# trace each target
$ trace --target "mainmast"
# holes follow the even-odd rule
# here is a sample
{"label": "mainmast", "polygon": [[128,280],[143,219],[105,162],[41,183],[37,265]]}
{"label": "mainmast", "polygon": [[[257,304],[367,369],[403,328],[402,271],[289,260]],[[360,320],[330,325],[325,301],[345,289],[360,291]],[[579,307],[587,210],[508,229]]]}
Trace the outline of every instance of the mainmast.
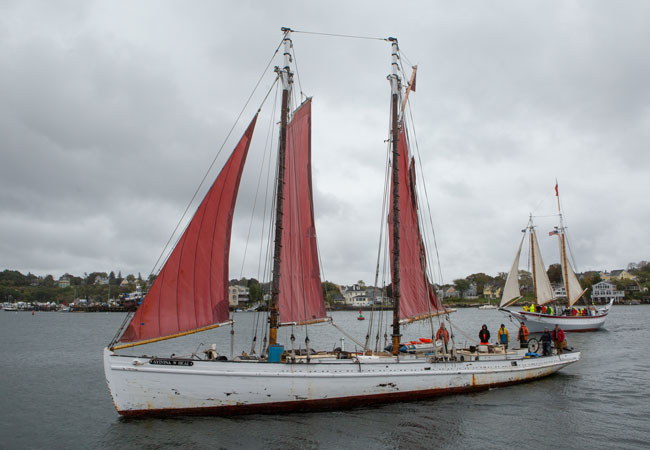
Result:
{"label": "mainmast", "polygon": [[563,219],[560,205],[558,185],[556,180],[556,192],[558,212],[560,221],[560,225],[559,229],[560,235],[560,250],[562,261],[563,279],[565,286],[567,301],[570,306],[571,300],[569,284],[568,268],[567,263],[566,252],[565,231],[563,223]]}
{"label": "mainmast", "polygon": [[276,191],[276,206],[274,252],[273,263],[272,293],[269,320],[269,345],[277,345],[277,330],[279,326],[279,299],[280,273],[282,246],[283,215],[284,201],[286,142],[286,131],[288,120],[290,98],[293,74],[290,69],[291,29],[287,28],[281,28],[284,33],[284,67],[280,69],[276,67],[276,72],[278,72],[282,83],[281,117],[278,156],[278,175]]}
{"label": "mainmast", "polygon": [[400,85],[400,79],[398,73],[398,44],[396,38],[388,38],[392,43],[392,72],[389,78],[391,86],[391,132],[392,154],[392,205],[393,235],[392,274],[393,316],[392,351],[392,355],[398,355],[401,335],[400,330],[400,267],[399,262],[400,256],[399,203],[399,169],[398,171],[399,148],[398,144],[399,138],[399,129],[398,112]]}
{"label": "mainmast", "polygon": [[531,213],[528,226],[530,234],[530,244],[531,248],[530,252],[531,256],[531,268],[533,280],[534,302],[537,306],[538,304],[537,285],[535,265],[536,265],[535,256],[535,244],[534,240],[535,238],[532,220],[532,215]]}

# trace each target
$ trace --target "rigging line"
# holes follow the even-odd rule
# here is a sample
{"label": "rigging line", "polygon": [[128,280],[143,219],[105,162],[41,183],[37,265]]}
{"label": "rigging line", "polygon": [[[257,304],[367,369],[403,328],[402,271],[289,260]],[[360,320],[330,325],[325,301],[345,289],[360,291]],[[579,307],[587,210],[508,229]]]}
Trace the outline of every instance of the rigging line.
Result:
{"label": "rigging line", "polygon": [[297,59],[295,49],[293,45],[293,42],[291,40],[291,48],[293,57],[293,61],[295,66],[295,72],[297,77],[298,83],[299,88],[301,96],[301,101],[302,103],[302,98],[306,96],[302,90],[302,86],[298,68]]}
{"label": "rigging line", "polygon": [[[260,169],[260,174],[257,181],[256,193],[255,194],[253,206],[251,213],[251,217],[249,223],[249,227],[245,246],[243,254],[241,267],[239,279],[242,279],[247,252],[248,245],[250,240],[251,231],[258,198],[260,185],[262,180],[262,175],[264,168],[264,161],[266,160],[266,156],[268,148],[268,140],[270,132],[267,132],[267,140]],[[276,85],[279,78],[277,76],[273,85]],[[270,128],[273,128],[272,123]]]}
{"label": "rigging line", "polygon": [[316,32],[296,30],[290,30],[294,33],[298,33],[324,36],[335,37],[349,38],[360,39],[373,40],[388,41],[390,38],[384,38],[364,36],[354,35],[337,34],[331,33]]}
{"label": "rigging line", "polygon": [[409,66],[414,66],[411,61],[406,55],[401,48],[399,49],[400,55],[400,63],[403,58]]}
{"label": "rigging line", "polygon": [[337,324],[332,321],[331,324],[349,339],[359,346],[360,347],[364,347],[362,346],[364,345],[359,342],[353,337],[343,329],[338,326]]}
{"label": "rigging line", "polygon": [[[260,84],[267,72],[273,60],[277,54],[281,46],[284,39],[284,35],[283,37],[263,71],[252,91],[227,134],[215,157],[209,166],[203,178],[196,189],[185,210],[179,221],[173,231],[163,250],[151,271],[150,276],[154,273],[166,250],[174,235],[178,229],[206,179],[228,140]],[[257,110],[261,109],[268,96],[268,92]]]}
{"label": "rigging line", "polygon": [[[264,242],[267,210],[269,189],[270,172],[272,165],[271,161],[272,159],[272,152],[269,152],[269,158],[267,166],[266,186],[265,193],[263,217],[260,245],[260,250],[258,258],[258,263],[257,274],[258,280],[262,280],[263,274],[261,272],[262,251],[264,246]],[[277,85],[275,93],[273,111],[270,118],[269,133],[267,133],[267,139],[266,144],[271,150],[275,128],[273,125],[275,123],[277,106],[277,102],[279,90],[279,85]],[[266,155],[266,148],[265,153]]]}
{"label": "rigging line", "polygon": [[[376,268],[374,283],[375,290],[378,285],[379,273],[381,265],[382,245],[383,240],[384,224],[385,223],[384,219],[386,212],[386,206],[388,194],[388,187],[390,160],[390,145],[387,144],[384,185],[382,203],[382,208],[380,218],[380,234],[379,238]],[[366,348],[368,345],[368,340],[372,332],[374,324],[375,301],[373,300],[367,336],[366,343]]]}
{"label": "rigging line", "polygon": [[407,102],[409,115],[411,122],[415,145],[417,153],[421,176],[423,181],[422,184],[427,204],[428,216],[432,233],[438,268],[438,272],[440,285],[444,285],[444,280],[442,272],[441,264],[435,229],[433,223],[430,202],[424,176],[423,166],[421,160],[421,153],[419,149],[419,144],[417,138],[414,122],[412,115],[412,110],[410,106],[410,100]]}
{"label": "rigging line", "polygon": [[[260,283],[260,288],[262,295],[262,302],[264,297],[264,291],[261,285],[264,281],[261,269],[262,254],[264,247],[265,230],[269,191],[268,187],[270,176],[272,153],[271,151],[275,127],[274,126],[277,108],[277,103],[279,88],[279,83],[276,87],[272,112],[270,116],[269,126],[265,146],[264,157],[262,161],[262,167],[260,173],[260,180],[262,177],[262,169],[267,168],[265,192],[261,234],[260,239],[260,245],[258,257],[257,279]],[[255,325],[252,329],[252,337],[255,341],[259,328],[259,322],[262,314],[257,311],[255,315],[256,319]],[[265,167],[267,151],[269,156],[268,161]],[[243,270],[243,262],[242,264],[242,272]]]}
{"label": "rigging line", "polygon": [[[413,194],[415,197],[415,202],[417,226],[420,242],[422,246],[420,249],[420,263],[423,269],[423,277],[422,282],[426,293],[423,299],[426,303],[427,311],[429,314],[428,320],[433,341],[435,339],[434,324],[434,320],[431,313],[432,311],[430,297],[431,293],[430,292],[431,287],[428,278],[430,274],[426,259],[427,243],[426,235],[424,226],[420,224],[419,215],[418,211],[421,211],[420,204],[420,200],[417,194],[417,188],[415,182],[415,178],[413,177],[412,188],[414,188]],[[407,141],[407,148],[410,148],[410,144],[412,140],[410,130],[406,128],[406,124],[404,123],[405,136]],[[413,130],[413,140],[415,140],[415,133]],[[422,184],[424,184],[424,176],[422,179]],[[438,315],[438,324],[440,323],[440,319]],[[414,123],[410,126],[414,129]]]}

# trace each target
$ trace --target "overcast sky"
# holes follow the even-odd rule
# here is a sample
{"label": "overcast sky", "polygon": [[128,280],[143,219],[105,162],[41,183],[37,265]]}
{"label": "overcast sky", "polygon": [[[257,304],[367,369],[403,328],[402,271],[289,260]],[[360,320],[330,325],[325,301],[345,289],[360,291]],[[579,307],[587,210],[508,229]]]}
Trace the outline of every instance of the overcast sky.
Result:
{"label": "overcast sky", "polygon": [[[557,177],[577,271],[625,268],[628,263],[649,259],[650,129],[650,3],[639,1],[293,2],[56,1],[30,2],[0,0],[0,268],[56,275],[99,271],[148,274],[282,37],[280,28],[375,37],[397,36],[404,55],[419,68],[416,93],[410,98],[445,283],[478,271],[493,275],[508,270],[529,214],[536,215],[546,265],[559,261],[557,242],[546,234],[557,222],[555,200],[554,187]],[[316,225],[325,279],[341,283],[374,280],[379,235],[389,94],[390,46],[385,41],[344,39],[295,33],[293,39],[302,92],[313,97],[313,170]],[[258,277],[260,223],[264,181],[252,214],[271,115],[261,115],[240,190],[233,230],[230,277]],[[212,181],[273,81],[268,75],[233,131],[208,178]],[[242,261],[252,215],[254,221],[242,271]],[[272,94],[265,110],[274,106]]]}

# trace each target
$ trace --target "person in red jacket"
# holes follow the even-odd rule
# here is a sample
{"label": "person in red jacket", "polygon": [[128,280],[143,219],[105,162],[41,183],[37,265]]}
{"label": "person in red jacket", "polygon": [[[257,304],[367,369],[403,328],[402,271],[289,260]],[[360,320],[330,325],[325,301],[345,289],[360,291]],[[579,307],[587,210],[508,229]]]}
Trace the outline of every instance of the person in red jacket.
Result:
{"label": "person in red jacket", "polygon": [[489,342],[490,337],[490,333],[488,329],[486,324],[483,324],[479,334],[480,343],[483,344],[488,344]]}
{"label": "person in red jacket", "polygon": [[557,354],[562,354],[563,350],[566,346],[565,334],[563,330],[556,324],[552,333],[552,337]]}

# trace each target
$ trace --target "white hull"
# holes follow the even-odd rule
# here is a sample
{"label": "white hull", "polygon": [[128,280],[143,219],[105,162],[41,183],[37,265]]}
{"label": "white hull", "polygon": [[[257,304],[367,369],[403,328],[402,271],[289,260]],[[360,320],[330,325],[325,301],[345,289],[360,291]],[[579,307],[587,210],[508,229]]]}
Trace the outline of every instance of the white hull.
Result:
{"label": "white hull", "polygon": [[477,308],[479,309],[484,309],[482,310],[491,309],[497,309],[497,306],[495,305],[482,305]]}
{"label": "white hull", "polygon": [[[432,362],[413,356],[401,356],[398,362],[394,357],[360,357],[351,359],[313,360],[309,363],[274,363],[251,361],[192,361],[191,366],[153,364],[151,358],[117,355],[105,348],[104,365],[107,383],[117,410],[121,415],[216,414],[220,415],[352,407],[384,402],[415,400],[434,396],[471,391],[524,382],[547,376],[580,359],[580,352],[575,352],[539,358],[523,358],[523,352],[511,352],[507,355],[481,354],[478,361],[452,362]],[[161,359],[162,364],[175,364],[173,360]]]}
{"label": "white hull", "polygon": [[500,310],[509,314],[517,320],[525,323],[530,333],[539,333],[543,332],[545,327],[552,331],[556,323],[566,332],[598,331],[603,325],[613,303],[611,302],[604,307],[597,310],[595,316],[561,316],[517,311],[513,311],[503,308]]}

